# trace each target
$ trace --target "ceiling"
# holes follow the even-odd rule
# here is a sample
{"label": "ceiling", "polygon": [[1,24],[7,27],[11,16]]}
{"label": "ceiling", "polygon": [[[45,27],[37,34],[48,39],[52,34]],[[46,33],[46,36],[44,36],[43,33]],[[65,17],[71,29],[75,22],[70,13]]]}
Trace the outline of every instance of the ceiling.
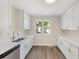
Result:
{"label": "ceiling", "polygon": [[44,1],[46,0],[11,0],[11,3],[22,9],[23,9],[28,13],[33,16],[59,16],[60,15],[73,5],[76,1],[79,1],[77,0],[56,0],[56,2],[49,4]]}

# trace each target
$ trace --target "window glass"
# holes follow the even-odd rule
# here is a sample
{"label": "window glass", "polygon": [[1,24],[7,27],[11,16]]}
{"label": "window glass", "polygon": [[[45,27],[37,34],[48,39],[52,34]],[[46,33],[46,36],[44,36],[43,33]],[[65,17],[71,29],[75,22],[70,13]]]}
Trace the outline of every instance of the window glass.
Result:
{"label": "window glass", "polygon": [[36,21],[36,32],[38,33],[42,33],[42,21]]}
{"label": "window glass", "polygon": [[51,21],[49,20],[37,20],[36,23],[36,33],[50,33]]}
{"label": "window glass", "polygon": [[44,33],[50,33],[50,20],[44,20],[44,22],[42,23],[44,23],[43,27],[44,29]]}

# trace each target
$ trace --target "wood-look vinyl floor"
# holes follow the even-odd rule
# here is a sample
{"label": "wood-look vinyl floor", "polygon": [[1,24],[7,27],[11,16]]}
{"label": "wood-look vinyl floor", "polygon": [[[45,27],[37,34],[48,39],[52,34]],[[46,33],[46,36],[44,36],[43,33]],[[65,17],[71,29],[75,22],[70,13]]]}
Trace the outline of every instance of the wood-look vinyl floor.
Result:
{"label": "wood-look vinyl floor", "polygon": [[26,59],[66,59],[63,55],[59,50],[57,47],[43,47],[35,46],[37,47],[33,47],[29,53],[25,58]]}

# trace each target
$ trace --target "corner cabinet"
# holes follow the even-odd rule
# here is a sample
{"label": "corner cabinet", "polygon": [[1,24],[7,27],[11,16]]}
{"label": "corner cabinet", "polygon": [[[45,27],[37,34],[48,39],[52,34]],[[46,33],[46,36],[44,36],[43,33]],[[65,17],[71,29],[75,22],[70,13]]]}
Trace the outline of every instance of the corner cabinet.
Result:
{"label": "corner cabinet", "polygon": [[29,30],[30,28],[30,17],[24,10],[24,30]]}
{"label": "corner cabinet", "polygon": [[63,30],[76,30],[77,28],[74,22],[75,20],[73,18],[73,9],[71,8],[61,16],[61,26]]}
{"label": "corner cabinet", "polygon": [[79,59],[79,48],[71,43],[65,40],[69,40],[68,39],[61,37],[59,37],[58,42],[58,47],[62,52],[67,59]]}

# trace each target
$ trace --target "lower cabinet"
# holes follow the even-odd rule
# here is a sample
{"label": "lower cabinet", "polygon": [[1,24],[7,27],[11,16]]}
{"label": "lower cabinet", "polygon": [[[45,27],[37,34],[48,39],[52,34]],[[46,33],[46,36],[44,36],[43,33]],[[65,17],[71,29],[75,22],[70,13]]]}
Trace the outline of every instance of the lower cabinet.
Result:
{"label": "lower cabinet", "polygon": [[[27,42],[25,46],[25,51],[26,53],[25,54],[26,56],[32,47],[33,45],[33,39],[29,38],[27,39],[29,40],[28,43],[26,39],[26,43]],[[27,47],[27,45],[28,45],[28,46]]]}
{"label": "lower cabinet", "polygon": [[22,44],[21,42],[20,49],[20,59],[24,59],[25,55],[25,42],[23,42]]}
{"label": "lower cabinet", "polygon": [[72,45],[71,46],[70,52],[71,54],[71,59],[79,59],[78,56],[79,58],[79,52],[77,47]]}
{"label": "lower cabinet", "polygon": [[33,38],[28,38],[22,42],[20,46],[20,59],[24,59],[25,57],[28,53],[32,47],[33,45]]}
{"label": "lower cabinet", "polygon": [[77,47],[69,42],[65,40],[63,39],[65,38],[59,38],[58,41],[58,46],[59,48],[67,59],[79,59],[79,52],[78,47]]}

